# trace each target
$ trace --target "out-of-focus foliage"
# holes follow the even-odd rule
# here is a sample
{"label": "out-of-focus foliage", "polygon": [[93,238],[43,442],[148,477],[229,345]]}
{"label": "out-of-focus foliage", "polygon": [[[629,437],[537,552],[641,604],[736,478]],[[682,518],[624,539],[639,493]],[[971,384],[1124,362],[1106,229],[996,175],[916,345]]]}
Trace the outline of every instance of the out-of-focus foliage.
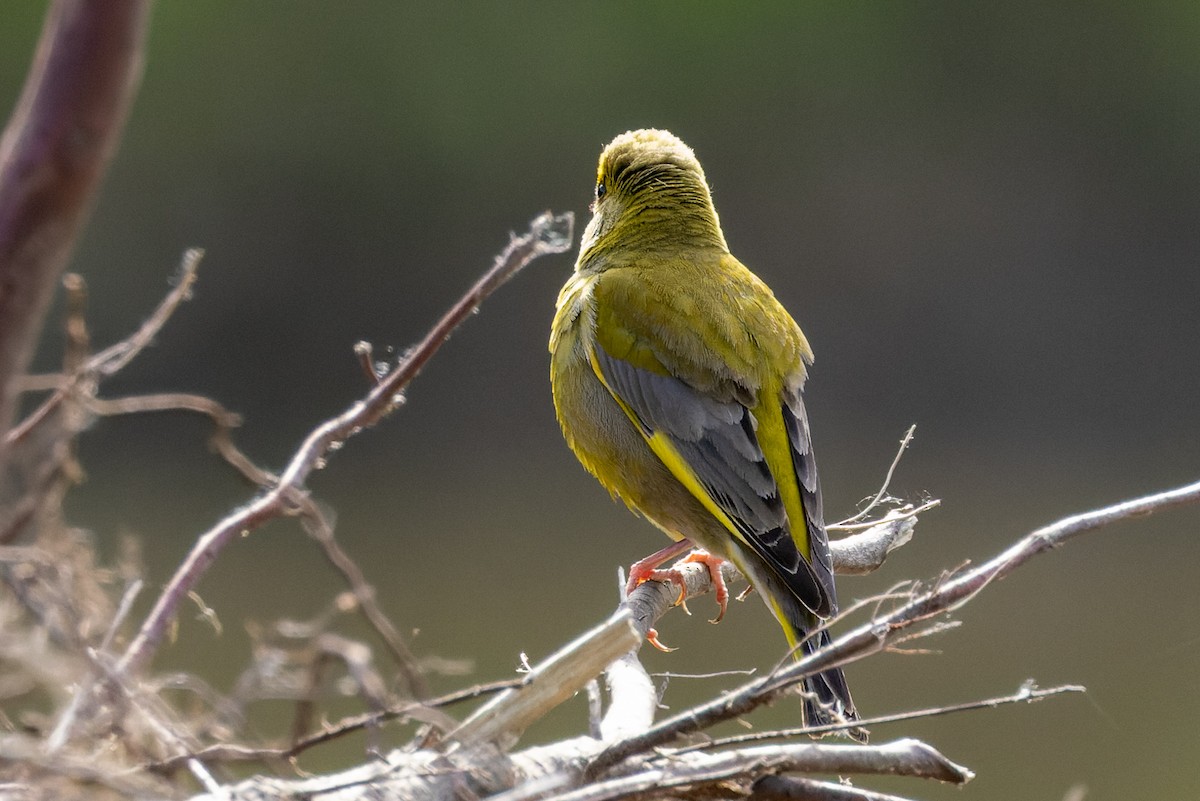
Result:
{"label": "out-of-focus foliage", "polygon": [[[93,335],[101,345],[125,334],[154,303],[185,246],[208,248],[195,298],[111,392],[181,389],[209,393],[247,416],[239,441],[266,465],[279,466],[307,428],[364,390],[350,346],[360,338],[403,352],[527,219],[546,207],[586,213],[599,146],[627,127],[667,126],[695,148],[706,168],[730,244],[795,313],[818,353],[807,396],[831,518],[874,490],[906,425],[920,426],[893,490],[913,499],[928,490],[947,500],[880,575],[840,582],[848,600],[994,552],[1026,529],[1064,514],[1195,478],[1200,459],[1200,5],[1183,2],[1086,3],[728,4],[162,3],[155,9],[145,81],[118,158],[73,266],[90,281]],[[535,658],[608,612],[616,598],[615,568],[662,545],[661,536],[608,501],[560,442],[549,399],[545,342],[555,294],[571,264],[544,260],[490,301],[419,378],[403,411],[338,454],[312,486],[339,513],[339,531],[421,653],[474,658],[480,680],[509,675],[523,649]],[[1078,781],[1097,799],[1195,796],[1200,780],[1190,748],[1200,710],[1200,614],[1191,593],[1199,550],[1194,509],[1097,535],[1022,571],[963,612],[967,627],[930,644],[942,654],[883,658],[851,672],[856,700],[866,715],[1013,690],[1025,678],[1086,683],[1090,697],[878,730],[921,735],[979,772],[970,798],[1057,798]],[[152,583],[163,580],[194,537],[247,491],[205,452],[201,423],[166,417],[103,421],[81,443],[90,479],[71,499],[72,522],[90,527],[109,554],[125,531],[142,537]],[[275,525],[226,551],[200,590],[227,625],[222,639],[189,620],[161,665],[196,664],[221,686],[246,659],[242,620],[314,614],[339,587],[300,530]],[[677,614],[659,628],[679,652],[654,658],[656,668],[689,673],[774,664],[779,648],[770,616],[753,600],[716,627]],[[40,6],[21,2],[0,11],[0,103],[14,103],[40,26]],[[705,681],[673,680],[665,701],[677,706],[712,689]],[[54,368],[60,336],[50,334],[38,367]],[[582,727],[582,705],[558,718],[562,727]],[[961,797],[961,791],[919,788],[925,798]],[[799,718],[779,708],[770,723]]]}

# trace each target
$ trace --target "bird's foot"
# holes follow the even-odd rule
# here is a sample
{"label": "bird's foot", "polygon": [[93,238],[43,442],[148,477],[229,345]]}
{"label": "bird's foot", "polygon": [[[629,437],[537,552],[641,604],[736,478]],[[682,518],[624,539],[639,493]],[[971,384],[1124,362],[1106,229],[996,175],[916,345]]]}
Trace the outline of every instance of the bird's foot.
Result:
{"label": "bird's foot", "polygon": [[[632,565],[626,590],[627,594],[646,581],[657,581],[670,584],[677,588],[678,594],[675,605],[680,606],[690,615],[686,602],[687,590],[685,581],[678,567],[661,569],[657,566],[693,545],[688,540],[681,540]],[[719,609],[717,617],[709,622],[717,623],[722,620],[728,606],[729,592],[721,573],[721,566],[725,560],[701,549],[693,549],[691,553],[681,560],[680,564],[696,562],[703,564],[707,569],[714,588]]]}
{"label": "bird's foot", "polygon": [[630,568],[628,581],[626,585],[626,595],[630,594],[641,584],[649,580],[662,581],[675,584],[681,591],[680,598],[676,601],[677,605],[682,602],[686,594],[681,580],[676,574],[674,578],[670,577],[671,570],[657,570],[660,565],[693,547],[690,540],[682,539],[634,563]]}

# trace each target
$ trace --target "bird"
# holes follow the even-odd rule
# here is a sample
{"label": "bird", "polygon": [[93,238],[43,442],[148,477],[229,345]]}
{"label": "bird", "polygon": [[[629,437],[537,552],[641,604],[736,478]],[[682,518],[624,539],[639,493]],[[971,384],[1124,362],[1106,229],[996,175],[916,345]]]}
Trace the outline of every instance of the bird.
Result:
{"label": "bird", "polygon": [[[674,543],[631,566],[629,589],[647,580],[678,580],[658,566],[692,548],[691,560],[704,562],[713,576],[722,617],[727,597],[718,564],[727,559],[743,574],[779,622],[797,659],[831,642],[824,623],[839,611],[821,496],[802,390],[813,353],[804,333],[767,285],[730,253],[703,169],[691,148],[667,130],[643,129],[617,135],[600,153],[591,212],[574,269],[559,294],[549,342],[551,386],[556,415],[569,448],[611,494],[666,533]],[[803,720],[806,727],[852,723],[859,718],[841,668],[830,668],[804,680]],[[850,736],[865,741],[866,731],[851,727]]]}

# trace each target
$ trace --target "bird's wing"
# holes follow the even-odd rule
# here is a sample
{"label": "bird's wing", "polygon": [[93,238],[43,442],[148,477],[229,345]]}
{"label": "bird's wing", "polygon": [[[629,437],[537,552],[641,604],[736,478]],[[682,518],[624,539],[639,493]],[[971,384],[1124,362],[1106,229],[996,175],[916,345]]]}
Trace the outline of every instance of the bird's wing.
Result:
{"label": "bird's wing", "polygon": [[[744,404],[733,398],[723,400],[698,390],[674,376],[640,366],[610,354],[601,343],[593,343],[590,355],[593,370],[656,454],[682,484],[739,540],[770,566],[808,610],[821,617],[828,617],[835,609],[815,471],[803,407],[780,403],[782,412],[760,422]],[[797,520],[790,520],[777,482],[761,446],[758,428],[764,425],[785,426],[804,510]],[[802,553],[797,541],[812,557],[812,562]]]}

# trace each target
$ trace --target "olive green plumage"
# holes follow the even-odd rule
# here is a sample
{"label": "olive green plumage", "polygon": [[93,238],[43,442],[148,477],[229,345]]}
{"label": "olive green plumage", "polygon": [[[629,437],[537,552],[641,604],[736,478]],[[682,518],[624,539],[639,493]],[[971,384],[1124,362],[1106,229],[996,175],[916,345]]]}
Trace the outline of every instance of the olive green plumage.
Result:
{"label": "olive green plumage", "polygon": [[[645,130],[621,134],[601,153],[592,219],[585,230],[576,269],[560,293],[550,341],[552,386],[557,414],[566,439],[584,466],[613,494],[676,540],[686,538],[712,554],[732,561],[764,598],[793,646],[838,609],[819,489],[801,391],[812,352],[802,332],[766,285],[729,253],[701,166],[688,146],[667,131]],[[809,725],[854,717],[854,708],[840,669],[811,678],[805,708]],[[829,639],[824,631],[802,645],[808,652]]]}

